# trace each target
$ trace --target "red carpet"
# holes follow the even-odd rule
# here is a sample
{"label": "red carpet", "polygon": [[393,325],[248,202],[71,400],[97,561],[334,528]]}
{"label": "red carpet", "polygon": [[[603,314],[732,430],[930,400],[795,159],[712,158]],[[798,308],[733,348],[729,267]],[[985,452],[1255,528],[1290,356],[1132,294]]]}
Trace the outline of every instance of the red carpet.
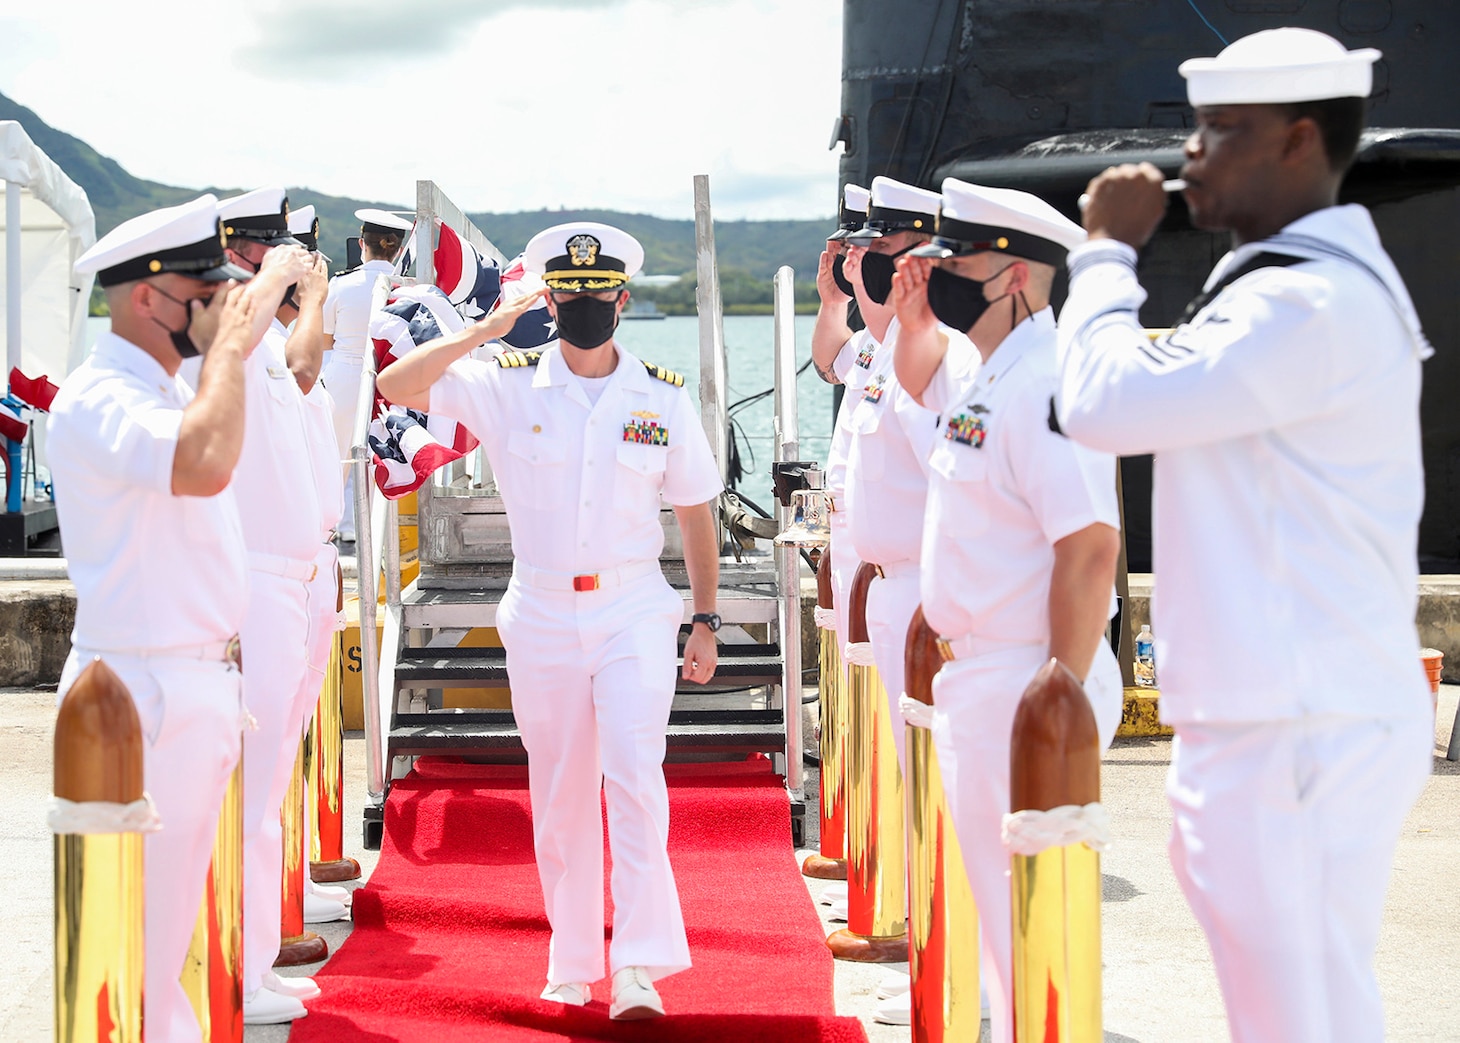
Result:
{"label": "red carpet", "polygon": [[671,850],[694,967],[657,983],[670,1016],[648,1021],[614,1023],[607,1018],[608,982],[595,983],[593,1003],[574,1009],[537,999],[544,983],[549,934],[533,857],[525,769],[482,767],[433,758],[391,787],[381,859],[367,886],[354,894],[354,933],[316,976],[324,995],[307,1003],[311,1014],[294,1025],[290,1038],[297,1043],[346,1043],[575,1040],[717,1041],[867,1043],[859,1021],[834,1016],[831,955],[793,855],[784,787],[764,760],[738,765],[670,766]]}

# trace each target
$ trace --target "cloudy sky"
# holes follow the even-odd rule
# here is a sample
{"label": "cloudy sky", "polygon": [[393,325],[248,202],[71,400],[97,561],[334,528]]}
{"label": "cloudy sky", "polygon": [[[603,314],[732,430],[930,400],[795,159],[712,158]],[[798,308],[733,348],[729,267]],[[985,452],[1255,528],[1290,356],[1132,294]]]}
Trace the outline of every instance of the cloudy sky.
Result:
{"label": "cloudy sky", "polygon": [[464,209],[501,211],[593,206],[684,218],[691,214],[691,177],[708,172],[717,218],[815,218],[836,210],[837,154],[826,149],[840,97],[841,1],[831,0],[253,0],[217,4],[208,0],[74,0],[27,5],[0,1],[0,90],[61,130],[75,134],[140,177],[182,186],[292,184],[340,195],[409,204],[417,177],[434,178]]}

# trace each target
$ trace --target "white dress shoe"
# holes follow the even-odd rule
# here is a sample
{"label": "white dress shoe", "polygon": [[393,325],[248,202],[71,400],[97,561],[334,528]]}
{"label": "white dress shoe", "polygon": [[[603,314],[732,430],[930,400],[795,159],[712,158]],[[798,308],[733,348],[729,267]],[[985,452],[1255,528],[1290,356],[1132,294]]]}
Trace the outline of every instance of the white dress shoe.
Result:
{"label": "white dress shoe", "polygon": [[828,913],[828,919],[835,921],[847,921],[849,913],[848,903],[846,899],[833,902]]}
{"label": "white dress shoe", "polygon": [[848,896],[848,884],[840,882],[829,884],[822,892],[818,901],[824,905],[832,905],[838,902],[846,903]]}
{"label": "white dress shoe", "polygon": [[316,924],[344,920],[348,918],[349,912],[345,905],[337,901],[311,894],[306,892],[303,899],[303,918],[305,923]]}
{"label": "white dress shoe", "polygon": [[662,1001],[649,976],[646,967],[632,966],[617,970],[612,977],[612,1002],[610,1012],[611,1020],[636,1020],[663,1016],[664,1012]]}
{"label": "white dress shoe", "polygon": [[540,994],[540,998],[553,1002],[580,1007],[586,1005],[591,999],[590,985],[583,983],[562,983],[556,985],[549,983]]}
{"label": "white dress shoe", "polygon": [[874,1019],[878,1023],[890,1025],[906,1026],[911,1024],[911,995],[909,990],[905,992],[879,1001],[875,1010]]}
{"label": "white dress shoe", "polygon": [[286,1023],[307,1015],[307,1010],[298,999],[277,993],[265,987],[245,997],[243,1004],[243,1020],[245,1025],[278,1024]]}
{"label": "white dress shoe", "polygon": [[884,1000],[909,993],[910,987],[910,975],[904,972],[896,971],[891,971],[884,976],[879,983],[876,992],[876,997],[880,1000]]}
{"label": "white dress shoe", "polygon": [[330,885],[317,884],[312,881],[306,880],[306,894],[337,902],[349,907],[352,902],[352,891],[347,888]]}
{"label": "white dress shoe", "polygon": [[311,977],[303,976],[285,978],[278,975],[271,969],[263,974],[263,986],[270,991],[286,997],[294,998],[301,1001],[315,998],[321,994],[321,989]]}

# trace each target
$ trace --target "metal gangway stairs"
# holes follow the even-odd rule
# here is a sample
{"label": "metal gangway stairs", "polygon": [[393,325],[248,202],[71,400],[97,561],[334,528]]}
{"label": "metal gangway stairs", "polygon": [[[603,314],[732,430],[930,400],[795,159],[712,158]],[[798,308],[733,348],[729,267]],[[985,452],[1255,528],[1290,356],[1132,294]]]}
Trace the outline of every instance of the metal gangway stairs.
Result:
{"label": "metal gangway stairs", "polygon": [[[403,776],[417,755],[457,754],[479,762],[524,763],[526,755],[506,697],[512,685],[495,629],[497,607],[511,574],[512,558],[506,513],[482,450],[441,469],[417,491],[418,573],[403,581],[400,503],[385,499],[374,486],[367,427],[373,410],[374,356],[368,351],[351,451],[356,519],[367,788],[363,827],[366,847],[379,847],[390,780]],[[717,607],[723,621],[717,671],[708,686],[680,683],[672,705],[667,740],[667,761],[741,759],[752,753],[768,754],[785,781],[794,840],[804,840],[800,559],[794,548],[761,549],[740,556],[722,555]],[[728,443],[726,364],[707,177],[695,178],[700,366],[699,396],[703,423],[724,478]],[[776,277],[776,461],[797,460],[794,328],[791,269],[783,268]],[[433,283],[433,248],[443,222],[487,258],[507,263],[500,251],[433,182],[417,182],[416,283]],[[679,531],[671,508],[660,510],[666,536],[661,564],[668,582],[685,597],[685,623],[693,612]],[[383,625],[378,648],[368,618],[370,605],[382,600],[378,580],[383,571]],[[463,707],[453,694],[487,690],[487,699]],[[383,305],[388,287],[383,276],[376,288],[377,306]],[[781,509],[778,528],[789,523],[789,511]]]}

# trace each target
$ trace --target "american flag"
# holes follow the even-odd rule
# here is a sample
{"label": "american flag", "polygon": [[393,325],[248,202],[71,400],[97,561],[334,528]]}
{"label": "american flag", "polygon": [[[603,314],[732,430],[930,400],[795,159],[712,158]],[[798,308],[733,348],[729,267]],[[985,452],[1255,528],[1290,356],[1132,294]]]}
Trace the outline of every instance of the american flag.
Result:
{"label": "american flag", "polygon": [[[455,421],[390,404],[377,394],[375,418],[371,422],[369,440],[373,455],[376,484],[388,499],[397,499],[417,489],[436,469],[462,457],[478,445],[477,439]],[[382,310],[372,314],[369,331],[378,371],[417,348],[448,333],[460,332],[466,324],[443,291],[435,287],[405,286],[395,289]]]}

